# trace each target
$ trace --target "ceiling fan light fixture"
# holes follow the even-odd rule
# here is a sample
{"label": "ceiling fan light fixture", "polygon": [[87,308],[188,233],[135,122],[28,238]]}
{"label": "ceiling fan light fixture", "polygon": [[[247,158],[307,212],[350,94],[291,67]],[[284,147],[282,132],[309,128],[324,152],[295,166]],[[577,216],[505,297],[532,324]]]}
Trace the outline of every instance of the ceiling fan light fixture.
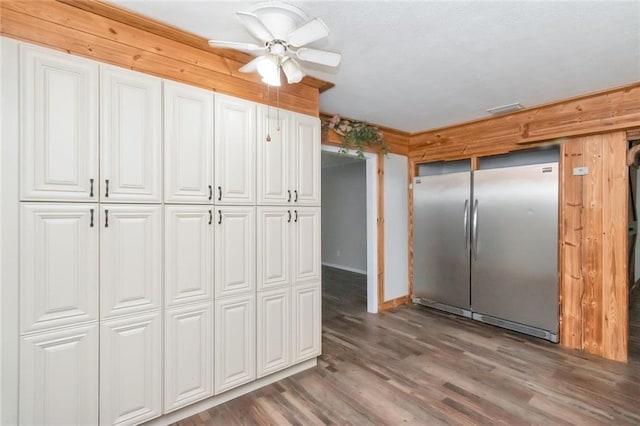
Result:
{"label": "ceiling fan light fixture", "polygon": [[304,74],[297,63],[291,58],[287,58],[283,61],[282,66],[283,70],[287,78],[287,83],[292,84],[299,83],[304,76]]}
{"label": "ceiling fan light fixture", "polygon": [[280,86],[280,73],[278,61],[278,58],[272,55],[267,55],[257,63],[257,70],[261,77],[263,82],[272,86]]}

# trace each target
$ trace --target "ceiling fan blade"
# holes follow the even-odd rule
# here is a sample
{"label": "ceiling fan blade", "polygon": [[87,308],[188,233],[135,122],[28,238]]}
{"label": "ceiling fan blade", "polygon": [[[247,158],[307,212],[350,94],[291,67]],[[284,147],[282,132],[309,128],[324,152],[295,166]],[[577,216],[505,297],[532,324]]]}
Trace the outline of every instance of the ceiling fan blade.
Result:
{"label": "ceiling fan blade", "polygon": [[338,66],[341,60],[341,54],[333,52],[326,51],[308,48],[300,48],[295,53],[297,58],[303,61],[311,62],[323,65],[334,67]]}
{"label": "ceiling fan blade", "polygon": [[316,17],[295,30],[288,35],[287,40],[289,44],[295,47],[303,46],[328,36],[329,30],[323,21],[317,18]]}
{"label": "ceiling fan blade", "polygon": [[245,73],[249,73],[257,71],[257,66],[260,61],[266,57],[264,56],[260,56],[256,58],[255,58],[240,68],[239,71]]}
{"label": "ceiling fan blade", "polygon": [[233,49],[245,52],[250,53],[256,54],[262,52],[266,52],[267,48],[263,46],[259,46],[255,44],[250,43],[236,42],[226,41],[212,40],[207,41],[211,47],[220,48],[224,48]]}
{"label": "ceiling fan blade", "polygon": [[282,64],[282,68],[289,84],[299,83],[305,75],[300,66],[293,58],[286,58]]}
{"label": "ceiling fan blade", "polygon": [[275,38],[264,24],[257,15],[247,12],[237,12],[236,14],[247,30],[252,36],[259,40],[265,43],[274,39]]}

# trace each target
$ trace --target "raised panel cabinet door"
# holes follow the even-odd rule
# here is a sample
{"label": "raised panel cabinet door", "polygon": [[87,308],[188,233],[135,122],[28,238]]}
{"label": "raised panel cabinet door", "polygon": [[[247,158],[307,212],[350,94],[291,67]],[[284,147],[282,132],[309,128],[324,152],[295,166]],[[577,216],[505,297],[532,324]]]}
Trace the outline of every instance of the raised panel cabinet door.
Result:
{"label": "raised panel cabinet door", "polygon": [[162,117],[161,113],[162,103],[161,79],[152,76],[116,67],[100,65],[100,108],[101,184],[100,198],[102,202],[138,202],[159,203],[161,199],[162,169]]}
{"label": "raised panel cabinet door", "polygon": [[213,149],[214,99],[212,91],[164,80],[164,118],[165,192],[164,202],[169,203],[194,203],[213,204]]}
{"label": "raised panel cabinet door", "polygon": [[214,361],[215,371],[214,376],[215,388],[215,395],[256,379],[255,378],[255,293],[253,295],[221,299],[215,301],[215,324]]}
{"label": "raised panel cabinet door", "polygon": [[219,204],[255,204],[255,185],[256,107],[254,103],[222,95],[215,95],[215,142],[214,146],[215,174],[214,203]]}
{"label": "raised panel cabinet door", "polygon": [[293,227],[293,210],[285,207],[257,207],[257,227],[256,250],[257,262],[256,266],[257,274],[257,291],[286,286],[291,283],[290,262],[290,245],[291,239],[290,234]]}
{"label": "raised panel cabinet door", "polygon": [[293,336],[292,340],[293,352],[293,362],[299,362],[317,356],[321,354],[321,334],[322,330],[321,317],[321,287],[320,283],[314,283],[305,285],[292,287],[293,309],[292,307],[293,319]]}
{"label": "raised panel cabinet door", "polygon": [[294,153],[294,160],[291,167],[293,175],[294,204],[300,205],[319,206],[321,201],[320,182],[321,175],[320,171],[321,163],[320,157],[321,153],[320,128],[320,120],[316,117],[307,116],[302,114],[295,113],[293,121],[292,142],[292,149]]}
{"label": "raised panel cabinet door", "polygon": [[293,249],[292,284],[296,283],[321,280],[321,224],[320,217],[321,211],[319,207],[301,207],[293,210],[294,223],[292,235],[293,235]]}
{"label": "raised panel cabinet door", "polygon": [[161,206],[153,205],[101,205],[100,236],[100,307],[101,319],[111,317],[161,308],[162,268],[162,215]]}
{"label": "raised panel cabinet door", "polygon": [[257,109],[257,140],[256,144],[257,150],[257,203],[265,205],[284,205],[293,203],[293,191],[290,180],[290,163],[291,159],[289,134],[291,125],[291,113],[275,108],[259,105]]}
{"label": "raised panel cabinet door", "polygon": [[100,425],[132,425],[144,422],[160,415],[162,408],[162,333],[160,311],[101,322],[100,329]]}
{"label": "raised panel cabinet door", "polygon": [[21,425],[89,425],[98,423],[98,383],[99,378],[98,365],[98,324],[94,323],[81,326],[43,333],[29,335],[21,338],[20,353],[20,377],[19,416]]}
{"label": "raised panel cabinet door", "polygon": [[165,254],[164,299],[166,307],[199,301],[213,299],[213,274],[214,248],[213,237],[214,233],[213,206],[173,206],[165,205]]}
{"label": "raised panel cabinet door", "polygon": [[214,235],[215,245],[214,254],[215,298],[254,292],[255,289],[256,237],[255,229],[256,225],[255,207],[242,207],[216,206],[214,216],[215,226]]}
{"label": "raised panel cabinet door", "polygon": [[21,200],[41,200],[88,201],[97,200],[98,190],[98,64],[70,55],[32,46],[20,44],[20,94],[21,196]]}
{"label": "raised panel cabinet door", "polygon": [[290,288],[283,288],[257,293],[257,305],[256,338],[257,344],[256,361],[257,378],[262,377],[289,366],[291,362],[291,338],[290,334],[291,326]]}
{"label": "raised panel cabinet door", "polygon": [[164,412],[167,413],[197,401],[213,395],[213,302],[174,308],[167,311],[165,318],[164,362]]}
{"label": "raised panel cabinet door", "polygon": [[98,250],[99,221],[97,204],[76,204],[22,203],[20,207],[21,215],[20,240],[20,298],[21,332],[24,333],[98,320],[98,285],[99,281]]}

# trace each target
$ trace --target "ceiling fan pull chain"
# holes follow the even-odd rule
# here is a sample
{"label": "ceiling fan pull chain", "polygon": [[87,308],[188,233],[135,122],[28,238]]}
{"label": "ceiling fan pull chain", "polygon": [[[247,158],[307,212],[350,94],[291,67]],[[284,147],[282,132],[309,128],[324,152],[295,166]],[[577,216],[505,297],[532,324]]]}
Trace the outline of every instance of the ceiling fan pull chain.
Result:
{"label": "ceiling fan pull chain", "polygon": [[269,142],[271,141],[269,126],[270,120],[269,121],[270,111],[270,87],[271,86],[267,85],[267,114],[266,118],[267,130],[266,141]]}
{"label": "ceiling fan pull chain", "polygon": [[279,104],[279,87],[276,88],[277,96],[277,130],[279,133],[280,129],[280,122],[279,113],[280,109]]}

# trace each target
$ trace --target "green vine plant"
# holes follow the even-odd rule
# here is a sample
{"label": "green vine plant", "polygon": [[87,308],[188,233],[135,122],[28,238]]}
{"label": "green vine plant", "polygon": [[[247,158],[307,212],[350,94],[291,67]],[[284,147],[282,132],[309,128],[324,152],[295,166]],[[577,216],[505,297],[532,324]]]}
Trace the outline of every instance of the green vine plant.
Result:
{"label": "green vine plant", "polygon": [[363,121],[353,120],[342,118],[336,113],[331,120],[324,123],[328,129],[335,131],[341,138],[341,145],[339,151],[342,155],[353,149],[359,158],[364,158],[364,152],[366,147],[378,148],[385,155],[389,152],[389,148],[384,140],[382,132],[378,128]]}

